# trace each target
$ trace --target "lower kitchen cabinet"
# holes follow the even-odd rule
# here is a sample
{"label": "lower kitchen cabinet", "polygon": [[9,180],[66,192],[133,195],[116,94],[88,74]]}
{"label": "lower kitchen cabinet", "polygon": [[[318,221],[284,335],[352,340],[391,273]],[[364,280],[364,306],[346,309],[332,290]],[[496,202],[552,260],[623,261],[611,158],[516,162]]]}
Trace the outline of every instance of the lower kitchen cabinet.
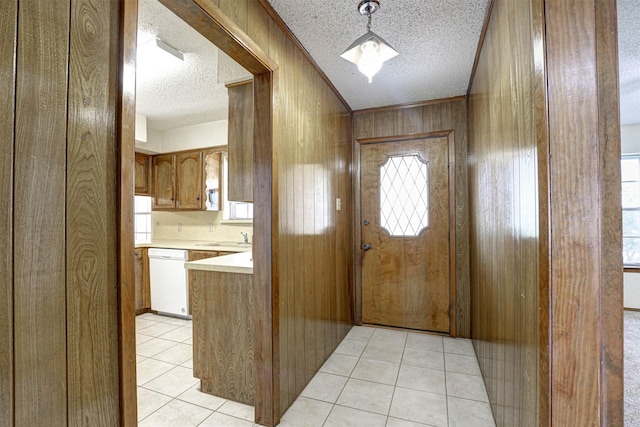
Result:
{"label": "lower kitchen cabinet", "polygon": [[[189,249],[188,256],[188,261],[195,261],[215,257],[221,254],[227,254],[225,253],[220,253],[216,251],[190,250]],[[192,305],[193,307],[192,299],[193,291],[192,293],[193,285],[193,274],[189,270],[188,277],[189,299],[189,309],[188,314],[191,315],[192,313]]]}
{"label": "lower kitchen cabinet", "polygon": [[134,261],[135,271],[135,301],[134,306],[136,314],[140,314],[150,310],[150,295],[149,272],[149,265],[147,253],[147,248],[136,248]]}

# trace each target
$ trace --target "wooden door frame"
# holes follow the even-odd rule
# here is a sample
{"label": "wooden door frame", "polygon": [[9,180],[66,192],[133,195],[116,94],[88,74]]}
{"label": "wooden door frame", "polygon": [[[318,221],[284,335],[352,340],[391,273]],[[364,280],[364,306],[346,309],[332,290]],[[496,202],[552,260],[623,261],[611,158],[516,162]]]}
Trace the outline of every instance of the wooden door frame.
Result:
{"label": "wooden door frame", "polygon": [[[274,122],[276,118],[277,86],[277,64],[210,0],[158,0],[166,7],[254,75],[254,202],[258,215],[254,218],[253,275],[252,302],[254,315],[254,352],[255,422],[271,427],[278,423],[280,418],[279,395],[279,348],[277,332],[279,314],[277,300],[278,287],[277,244],[278,221],[276,151],[274,145]],[[134,292],[133,235],[133,185],[135,98],[135,63],[137,20],[137,0],[124,0],[121,33],[122,39],[121,60],[122,78],[121,87],[120,182],[119,243],[119,298],[118,302],[121,410],[121,425],[126,426],[137,426],[135,352],[135,319],[133,307]]]}
{"label": "wooden door frame", "polygon": [[354,229],[354,265],[355,285],[353,291],[353,303],[354,323],[362,326],[362,259],[363,255],[361,226],[362,222],[361,209],[361,163],[360,159],[361,153],[361,145],[383,143],[408,141],[420,139],[428,139],[446,137],[448,145],[449,197],[449,302],[450,336],[456,337],[456,284],[455,280],[456,258],[456,249],[455,234],[456,230],[455,211],[455,138],[453,130],[434,131],[435,132],[355,139],[353,159],[354,164],[353,185],[355,214]]}

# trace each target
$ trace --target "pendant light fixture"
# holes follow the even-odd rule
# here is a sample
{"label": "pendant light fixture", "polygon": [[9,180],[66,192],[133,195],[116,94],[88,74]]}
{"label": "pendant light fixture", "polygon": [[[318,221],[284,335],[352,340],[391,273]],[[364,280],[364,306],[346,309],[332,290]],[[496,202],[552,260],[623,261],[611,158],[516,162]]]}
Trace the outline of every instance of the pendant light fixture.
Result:
{"label": "pendant light fixture", "polygon": [[380,7],[379,0],[365,0],[358,3],[358,10],[361,15],[368,17],[367,29],[367,33],[360,37],[347,48],[341,55],[341,57],[357,65],[360,72],[368,77],[369,84],[372,82],[372,78],[380,69],[384,62],[398,55],[398,52],[394,49],[383,39],[375,33],[371,31],[371,17]]}

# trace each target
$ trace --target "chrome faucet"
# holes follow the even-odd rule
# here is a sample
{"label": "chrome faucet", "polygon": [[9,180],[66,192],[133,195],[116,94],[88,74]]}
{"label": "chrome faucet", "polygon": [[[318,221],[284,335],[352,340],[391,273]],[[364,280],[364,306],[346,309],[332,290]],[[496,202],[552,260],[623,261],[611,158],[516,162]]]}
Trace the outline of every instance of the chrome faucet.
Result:
{"label": "chrome faucet", "polygon": [[243,236],[244,240],[243,244],[244,243],[245,244],[249,244],[248,237],[248,233],[242,232],[239,233]]}

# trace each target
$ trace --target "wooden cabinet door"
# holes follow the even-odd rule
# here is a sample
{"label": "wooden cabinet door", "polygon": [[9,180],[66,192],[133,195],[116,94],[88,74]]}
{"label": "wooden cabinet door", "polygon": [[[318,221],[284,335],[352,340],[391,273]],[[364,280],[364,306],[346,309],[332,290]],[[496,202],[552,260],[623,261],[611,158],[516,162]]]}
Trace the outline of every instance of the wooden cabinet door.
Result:
{"label": "wooden cabinet door", "polygon": [[187,210],[199,210],[202,206],[202,151],[188,152],[177,154],[176,175],[176,208]]}
{"label": "wooden cabinet door", "polygon": [[135,269],[135,311],[137,314],[150,310],[150,292],[148,268],[147,248],[137,248],[135,251],[135,257],[134,261]]}
{"label": "wooden cabinet door", "polygon": [[244,82],[228,85],[229,105],[228,132],[228,200],[242,202],[252,202],[253,196],[253,81]]}
{"label": "wooden cabinet door", "polygon": [[135,195],[151,195],[151,157],[141,153],[135,153]]}
{"label": "wooden cabinet door", "polygon": [[201,209],[213,211],[218,211],[222,210],[222,192],[221,194],[222,167],[221,163],[222,159],[222,155],[221,151],[205,150],[203,153],[203,190],[202,199],[204,202]]}
{"label": "wooden cabinet door", "polygon": [[176,208],[175,195],[175,155],[158,155],[153,157],[153,178],[154,182],[153,189],[153,210],[172,209]]}

